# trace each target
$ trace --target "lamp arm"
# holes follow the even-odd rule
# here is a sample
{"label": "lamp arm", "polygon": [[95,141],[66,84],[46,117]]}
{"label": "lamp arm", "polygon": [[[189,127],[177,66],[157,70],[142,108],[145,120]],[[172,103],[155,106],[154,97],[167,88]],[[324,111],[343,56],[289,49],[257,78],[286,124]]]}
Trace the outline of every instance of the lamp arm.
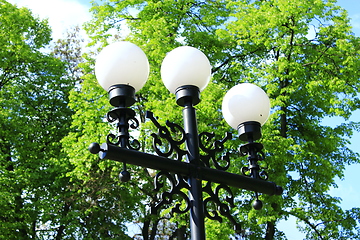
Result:
{"label": "lamp arm", "polygon": [[[283,191],[282,187],[279,186],[274,183],[259,179],[257,179],[220,170],[200,166],[196,167],[192,164],[174,160],[167,158],[120,147],[110,144],[104,142],[101,146],[95,142],[92,146],[97,147],[100,159],[107,159],[117,161],[153,169],[175,173],[187,176],[191,175],[194,171],[198,171],[202,179],[213,182],[225,184],[229,186],[271,195],[281,195]],[[92,153],[97,153],[93,151]]]}

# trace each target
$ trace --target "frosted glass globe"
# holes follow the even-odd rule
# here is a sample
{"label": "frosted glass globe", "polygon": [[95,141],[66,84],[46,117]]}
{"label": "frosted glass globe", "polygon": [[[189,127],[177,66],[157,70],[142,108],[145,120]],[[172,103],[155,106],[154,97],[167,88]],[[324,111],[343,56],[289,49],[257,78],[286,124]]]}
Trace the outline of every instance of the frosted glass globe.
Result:
{"label": "frosted glass globe", "polygon": [[135,88],[135,92],[140,90],[146,82],[149,75],[149,65],[148,60],[144,52],[136,45],[129,42],[123,41],[113,43],[103,48],[96,58],[95,69],[95,74],[99,83],[104,89],[108,91],[110,86],[121,84],[129,85]]}
{"label": "frosted glass globe", "polygon": [[162,63],[161,70],[161,77],[163,82],[166,87],[170,92],[175,93],[176,88],[186,85],[191,85],[199,87],[200,91],[201,91],[206,87],[210,80],[211,74],[211,66],[209,61],[205,54],[199,50],[193,47],[187,46],[182,46],[177,48],[176,48],[167,54]]}
{"label": "frosted glass globe", "polygon": [[253,84],[247,83],[243,83],[235,86],[228,91],[225,96],[222,103],[222,110],[223,116],[226,121],[232,128],[237,129],[239,124],[246,122],[253,121],[258,122],[262,125],[265,123],[269,116],[270,112],[270,101],[268,97],[264,91],[259,87]]}

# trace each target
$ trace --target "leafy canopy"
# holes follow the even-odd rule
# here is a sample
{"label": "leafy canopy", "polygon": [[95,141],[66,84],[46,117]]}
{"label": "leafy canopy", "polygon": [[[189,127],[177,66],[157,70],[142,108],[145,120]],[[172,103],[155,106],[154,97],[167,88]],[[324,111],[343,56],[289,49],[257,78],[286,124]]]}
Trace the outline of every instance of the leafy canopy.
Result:
{"label": "leafy canopy", "polygon": [[[250,209],[250,202],[253,198],[253,193],[237,190],[236,216],[243,226],[243,232],[239,234],[247,239],[285,239],[284,233],[276,227],[278,222],[291,216],[296,217],[301,224],[298,228],[305,233],[307,239],[346,239],[359,237],[358,226],[360,217],[358,208],[341,209],[339,197],[329,195],[329,187],[336,187],[335,177],[342,177],[346,165],[359,162],[359,156],[347,147],[353,131],[359,131],[359,123],[346,121],[359,106],[359,38],[353,35],[346,12],[336,5],[336,0],[311,0],[307,1],[293,0],[234,1],[226,0],[202,1],[184,0],[178,1],[132,0],[116,1],[108,0],[98,4],[94,3],[92,8],[93,18],[85,27],[92,40],[91,45],[102,47],[115,40],[129,40],[140,46],[148,56],[152,70],[149,80],[145,86],[138,94],[139,101],[135,107],[143,120],[144,109],[153,111],[160,120],[180,121],[180,110],[161,82],[159,71],[161,62],[167,52],[180,45],[189,45],[201,49],[209,58],[213,67],[212,83],[202,93],[202,102],[198,105],[199,131],[213,131],[219,134],[229,129],[222,119],[220,111],[221,99],[227,89],[241,82],[252,82],[264,88],[271,98],[272,114],[268,122],[263,128],[263,143],[267,151],[266,158],[270,179],[286,189],[282,197],[274,196],[261,196],[265,204],[264,209],[257,212]],[[122,185],[117,182],[115,173],[122,167],[110,161],[99,162],[84,151],[88,143],[104,138],[106,126],[102,119],[108,108],[106,93],[98,87],[92,71],[94,62],[93,56],[88,55],[84,67],[86,74],[81,88],[72,92],[70,106],[76,113],[73,118],[72,131],[63,141],[67,152],[76,169],[71,174],[88,183],[95,174],[106,176],[119,195],[121,191],[134,198],[126,202],[133,210],[126,213],[126,218],[115,213],[106,216],[119,225],[123,219],[144,222],[149,221],[144,217],[148,208],[142,204],[155,198],[151,185],[145,182],[152,177],[144,170],[132,167],[133,181]],[[228,223],[220,225],[207,221],[208,236],[214,236],[221,226],[221,232],[230,235]],[[334,116],[344,117],[344,123],[335,127],[323,126],[322,119]],[[147,144],[149,129],[154,128],[145,122],[142,126],[144,150],[151,151]],[[96,198],[112,202],[114,197],[109,190],[96,193]],[[235,167],[229,171],[237,172],[246,162],[236,155],[232,157]],[[164,226],[179,228],[188,225],[182,216],[176,216],[176,224]],[[235,139],[228,147],[235,150],[240,143]],[[167,231],[160,231],[160,223],[158,236],[169,236]]]}

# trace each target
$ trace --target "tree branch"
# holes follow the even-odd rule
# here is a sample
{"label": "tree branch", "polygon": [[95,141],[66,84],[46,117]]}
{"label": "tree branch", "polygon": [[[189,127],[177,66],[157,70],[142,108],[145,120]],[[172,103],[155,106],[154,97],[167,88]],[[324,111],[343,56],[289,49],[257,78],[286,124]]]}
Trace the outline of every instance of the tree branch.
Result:
{"label": "tree branch", "polygon": [[300,216],[293,212],[291,212],[283,211],[283,212],[293,216],[299,219],[304,222],[308,225],[310,226],[310,228],[314,230],[319,237],[319,239],[323,240],[324,239],[319,231],[316,229],[317,225],[316,226],[310,222],[310,221],[305,218],[300,217]]}

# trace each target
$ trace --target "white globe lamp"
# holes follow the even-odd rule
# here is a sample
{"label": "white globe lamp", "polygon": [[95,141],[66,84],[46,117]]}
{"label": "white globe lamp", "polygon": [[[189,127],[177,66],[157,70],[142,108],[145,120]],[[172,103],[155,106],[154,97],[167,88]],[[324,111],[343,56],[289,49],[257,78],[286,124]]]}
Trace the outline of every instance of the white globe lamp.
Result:
{"label": "white globe lamp", "polygon": [[[222,110],[224,118],[229,125],[233,128],[238,130],[240,139],[249,140],[245,138],[251,137],[249,131],[255,131],[257,128],[260,132],[260,127],[265,123],[269,116],[270,112],[270,101],[268,97],[264,91],[259,87],[253,84],[247,83],[243,83],[235,86],[228,91],[225,96],[222,103]],[[252,137],[254,141],[261,137],[261,132],[257,133],[254,132]]]}
{"label": "white globe lamp", "polygon": [[[103,48],[96,58],[95,69],[95,74],[99,83],[105,90],[109,92],[111,104],[118,104],[119,98],[118,94],[128,94],[133,95],[143,87],[146,82],[149,75],[149,62],[144,52],[136,45],[132,43],[124,41],[113,43]],[[126,105],[132,105],[135,100],[129,100],[133,97],[126,97]]]}
{"label": "white globe lamp", "polygon": [[[188,46],[182,46],[177,48],[176,48],[167,54],[162,63],[161,70],[161,77],[166,88],[172,93],[176,94],[178,105],[184,105],[183,101],[192,94],[195,95],[197,94],[199,99],[199,92],[205,89],[209,82],[211,77],[211,66],[209,61],[205,54],[196,48]],[[201,100],[200,99],[194,100],[194,106]]]}

